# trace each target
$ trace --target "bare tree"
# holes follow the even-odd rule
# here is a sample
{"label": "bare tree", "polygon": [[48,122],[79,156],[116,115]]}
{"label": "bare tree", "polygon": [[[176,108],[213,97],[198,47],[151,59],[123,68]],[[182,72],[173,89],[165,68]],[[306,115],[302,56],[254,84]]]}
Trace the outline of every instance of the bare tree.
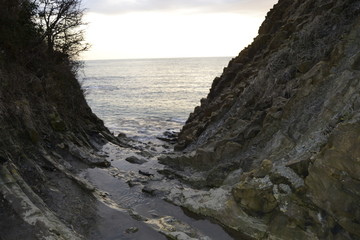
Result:
{"label": "bare tree", "polygon": [[60,52],[70,57],[76,56],[81,52],[87,50],[90,45],[84,42],[84,31],[83,27],[87,24],[83,22],[84,9],[81,8],[81,0],[36,0],[38,7],[39,14],[38,12],[40,26],[43,33],[43,39],[46,40],[48,51],[51,54],[55,52]]}

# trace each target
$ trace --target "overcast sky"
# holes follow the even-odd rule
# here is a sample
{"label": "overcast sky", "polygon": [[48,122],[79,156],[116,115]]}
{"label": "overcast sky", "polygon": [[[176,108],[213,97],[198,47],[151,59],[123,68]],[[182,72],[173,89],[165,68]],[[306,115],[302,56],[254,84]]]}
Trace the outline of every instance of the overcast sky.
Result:
{"label": "overcast sky", "polygon": [[248,45],[257,34],[258,29],[266,14],[278,0],[172,0],[83,0],[83,6],[88,9],[84,20],[88,22],[86,39],[92,46],[91,50],[82,55],[84,59],[109,59],[142,58],[183,57],[226,56],[236,56],[244,47]]}

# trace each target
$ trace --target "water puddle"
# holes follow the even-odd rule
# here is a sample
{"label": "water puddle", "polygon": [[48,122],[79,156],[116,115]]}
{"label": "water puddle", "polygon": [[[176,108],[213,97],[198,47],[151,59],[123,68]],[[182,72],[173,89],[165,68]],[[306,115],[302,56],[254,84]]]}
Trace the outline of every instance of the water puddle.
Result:
{"label": "water puddle", "polygon": [[[164,200],[161,193],[153,192],[152,188],[147,186],[155,185],[159,188],[169,189],[175,187],[182,188],[181,183],[173,179],[169,179],[158,173],[158,170],[163,169],[162,165],[158,163],[156,159],[159,154],[168,152],[169,147],[160,141],[157,143],[135,143],[135,149],[119,147],[110,143],[106,144],[103,148],[101,154],[106,155],[108,160],[111,162],[111,167],[103,169],[99,168],[88,169],[80,174],[89,181],[98,189],[93,195],[99,200],[98,207],[98,213],[100,217],[97,221],[96,229],[89,234],[88,239],[138,239],[154,240],[165,239],[215,239],[228,240],[235,239],[220,226],[206,219],[197,217],[187,213],[180,207],[174,205]],[[139,160],[147,162],[140,164],[130,163]]]}

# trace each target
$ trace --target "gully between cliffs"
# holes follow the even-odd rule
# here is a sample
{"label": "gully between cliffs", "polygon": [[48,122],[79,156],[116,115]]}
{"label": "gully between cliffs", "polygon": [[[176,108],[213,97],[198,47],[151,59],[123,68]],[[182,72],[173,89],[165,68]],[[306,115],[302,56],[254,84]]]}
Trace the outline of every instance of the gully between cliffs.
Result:
{"label": "gully between cliffs", "polygon": [[[360,239],[360,163],[360,0],[280,0],[268,14],[254,42],[233,59],[220,77],[214,80],[210,93],[192,113],[180,133],[174,151],[169,151],[173,146],[163,142],[141,143],[121,135],[116,138],[91,111],[84,98],[81,88],[70,69],[55,61],[50,71],[41,65],[34,65],[31,71],[18,63],[13,65],[0,62],[0,218],[1,240],[24,239],[215,239]],[[228,227],[226,231],[219,225]]]}

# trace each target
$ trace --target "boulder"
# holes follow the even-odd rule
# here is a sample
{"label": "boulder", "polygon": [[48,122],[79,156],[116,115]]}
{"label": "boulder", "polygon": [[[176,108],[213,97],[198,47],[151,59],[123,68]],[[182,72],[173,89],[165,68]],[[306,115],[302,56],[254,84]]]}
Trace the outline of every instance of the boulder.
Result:
{"label": "boulder", "polygon": [[269,213],[275,209],[278,204],[274,196],[273,191],[274,186],[269,177],[265,176],[264,178],[253,178],[245,181],[238,184],[233,187],[232,192],[233,196],[236,201],[240,205],[251,214],[255,213],[262,214]]}
{"label": "boulder", "polygon": [[141,165],[142,164],[148,161],[142,158],[139,158],[135,156],[129,156],[131,157],[127,157],[125,160],[130,163],[137,164]]}

